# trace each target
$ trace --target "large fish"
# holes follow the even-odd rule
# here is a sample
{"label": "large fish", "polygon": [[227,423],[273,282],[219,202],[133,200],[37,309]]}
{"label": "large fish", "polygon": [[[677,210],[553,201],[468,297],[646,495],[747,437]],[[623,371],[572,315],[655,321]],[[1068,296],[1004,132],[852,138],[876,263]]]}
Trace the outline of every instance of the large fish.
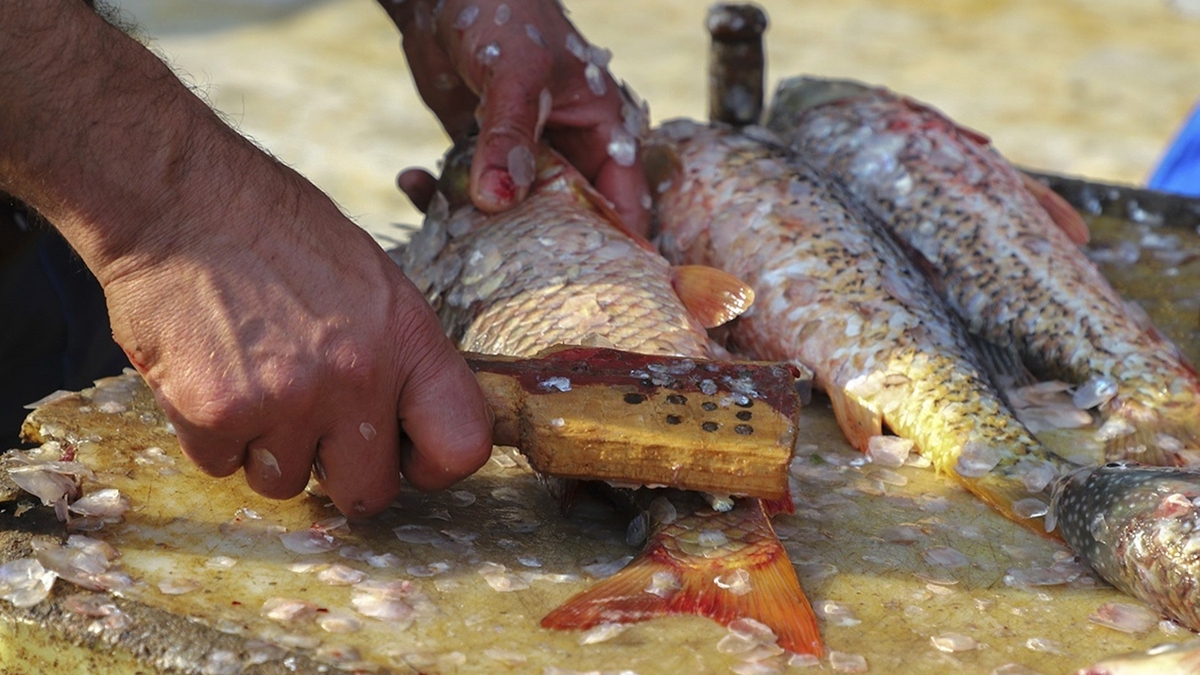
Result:
{"label": "large fish", "polygon": [[850,82],[799,78],[780,85],[768,126],[787,136],[793,150],[842,183],[882,218],[892,232],[928,262],[942,294],[976,334],[1002,347],[1015,346],[1030,369],[1039,376],[1065,380],[1079,386],[1076,399],[1082,408],[1096,405],[1103,421],[1094,435],[1108,459],[1131,459],[1154,465],[1186,465],[1200,447],[1200,379],[1175,346],[1134,315],[1076,244],[1086,241],[1086,226],[1068,204],[1006,162],[982,135],[963,128],[930,107],[883,89]]}
{"label": "large fish", "polygon": [[1183,470],[1132,466],[1079,468],[1048,451],[1024,428],[991,387],[964,327],[880,224],[845,191],[786,149],[726,130],[680,121],[656,129],[648,165],[654,167],[660,248],[675,262],[711,264],[734,274],[753,286],[757,301],[731,328],[732,345],[760,358],[791,359],[811,369],[830,398],[841,428],[854,446],[865,450],[884,425],[909,440],[938,468],[1010,518],[1063,540],[1105,579],[1194,630],[1200,630],[1200,534],[1200,513],[1192,500],[1200,496],[1200,474]]}
{"label": "large fish", "polygon": [[[486,217],[465,201],[463,151],[447,160],[440,187],[421,230],[415,234],[403,254],[402,267],[429,298],[452,339],[462,350],[527,357],[559,343],[606,346],[645,353],[705,357],[715,355],[704,326],[721,323],[741,310],[747,287],[730,275],[708,268],[673,268],[643,239],[632,235],[580,175],[553,152],[541,148],[529,198],[506,213]],[[782,647],[797,653],[820,654],[823,650],[813,612],[800,587],[795,571],[769,522],[769,505],[747,498],[721,514],[701,502],[698,509],[680,502],[677,510],[663,507],[643,552],[629,566],[553,611],[541,623],[549,628],[585,628],[603,623],[626,623],[668,614],[699,614],[726,625],[743,616],[770,626]]]}

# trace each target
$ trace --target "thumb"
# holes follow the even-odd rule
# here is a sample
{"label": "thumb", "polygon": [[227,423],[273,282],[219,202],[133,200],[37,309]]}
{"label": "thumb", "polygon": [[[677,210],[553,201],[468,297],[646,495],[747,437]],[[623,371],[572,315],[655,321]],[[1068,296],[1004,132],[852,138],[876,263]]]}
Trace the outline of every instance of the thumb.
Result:
{"label": "thumb", "polygon": [[473,203],[482,211],[492,214],[510,208],[524,199],[536,175],[536,146],[552,104],[551,93],[537,84],[545,81],[544,70],[540,74],[538,64],[526,61],[521,63],[523,72],[516,78],[495,77],[492,81],[498,84],[485,92],[482,120],[471,171],[471,195]]}
{"label": "thumb", "polygon": [[403,431],[400,461],[402,474],[418,490],[435,490],[443,488],[476,471],[488,460],[491,450],[492,416],[476,379],[459,352],[439,330],[412,337],[413,354],[423,355],[413,365],[402,385],[398,402],[398,416]]}

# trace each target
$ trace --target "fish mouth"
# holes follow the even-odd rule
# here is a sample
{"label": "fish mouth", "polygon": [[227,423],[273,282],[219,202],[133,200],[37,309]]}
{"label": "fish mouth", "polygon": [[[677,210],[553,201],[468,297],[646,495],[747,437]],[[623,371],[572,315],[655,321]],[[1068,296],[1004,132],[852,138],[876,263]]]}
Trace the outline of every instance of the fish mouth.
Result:
{"label": "fish mouth", "polygon": [[798,76],[781,80],[775,92],[772,110],[783,110],[795,113],[815,107],[856,97],[872,90],[871,86],[854,80],[844,79],[831,79],[808,76]]}

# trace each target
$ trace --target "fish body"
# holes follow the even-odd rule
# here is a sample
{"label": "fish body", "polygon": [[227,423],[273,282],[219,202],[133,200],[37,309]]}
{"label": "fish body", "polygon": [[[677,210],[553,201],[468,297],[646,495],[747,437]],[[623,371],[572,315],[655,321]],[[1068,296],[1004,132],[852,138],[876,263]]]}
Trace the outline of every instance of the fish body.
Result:
{"label": "fish body", "polygon": [[[402,256],[401,265],[434,306],[450,337],[465,351],[527,357],[559,344],[613,347],[629,351],[705,358],[716,355],[703,324],[721,322],[721,311],[739,312],[744,285],[725,273],[694,268],[680,275],[645,241],[622,229],[606,204],[566,162],[544,147],[539,151],[537,177],[525,202],[501,214],[486,216],[467,204],[453,205],[440,193]],[[813,612],[800,587],[795,571],[770,524],[768,506],[757,500],[741,500],[729,512],[719,513],[703,504],[670,509],[670,517],[658,517],[645,549],[630,565],[550,613],[542,622],[547,628],[586,628],[603,623],[626,623],[669,614],[699,614],[726,625],[738,618],[752,618],[770,627],[786,650],[819,655],[823,651]]]}
{"label": "fish body", "polygon": [[1068,544],[1097,572],[1116,587],[1155,606],[1173,619],[1195,630],[1200,626],[1200,479],[1196,472],[1170,467],[1150,467],[1115,461],[1104,466],[1081,469],[1061,479],[1056,489],[1055,516],[1058,530]]}
{"label": "fish body", "polygon": [[884,425],[909,440],[939,468],[1012,519],[1044,532],[1040,517],[1047,507],[1049,482],[1071,466],[1039,445],[991,388],[962,327],[877,222],[859,210],[844,191],[783,148],[728,130],[677,120],[657,129],[650,142],[677,159],[677,172],[657,198],[660,249],[674,262],[717,266],[748,282],[756,293],[756,303],[730,328],[734,347],[758,358],[792,361],[808,367],[831,400],[839,423],[851,444],[865,451],[871,437],[880,435]]}
{"label": "fish body", "polygon": [[884,89],[849,82],[802,78],[781,84],[768,125],[786,136],[793,150],[844,185],[880,217],[894,235],[923,259],[943,296],[974,333],[1001,347],[1015,347],[1033,374],[1079,385],[1084,408],[1097,403],[1102,422],[1094,435],[1108,459],[1130,458],[1150,465],[1188,464],[1190,450],[1200,449],[1200,378],[1175,347],[1136,317],[1075,243],[1086,239],[1086,227],[1074,211],[1048,189],[1023,175],[997,153],[985,136],[959,126],[935,109]]}

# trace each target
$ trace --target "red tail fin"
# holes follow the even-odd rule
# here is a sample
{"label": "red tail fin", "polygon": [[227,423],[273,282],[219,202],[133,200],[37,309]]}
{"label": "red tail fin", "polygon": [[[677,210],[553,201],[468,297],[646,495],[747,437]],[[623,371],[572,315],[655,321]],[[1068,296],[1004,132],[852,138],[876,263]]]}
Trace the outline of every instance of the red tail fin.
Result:
{"label": "red tail fin", "polygon": [[[584,629],[604,623],[630,623],[673,614],[696,614],[726,625],[741,617],[753,618],[775,631],[780,647],[799,653],[821,655],[824,651],[814,613],[801,588],[790,560],[771,528],[760,501],[747,499],[731,512],[703,517],[687,516],[660,531],[641,554],[621,571],[573,598],[547,615],[541,622],[543,627],[557,629]],[[704,532],[724,532],[730,540],[729,553],[712,556],[690,555],[680,541],[689,538],[694,541],[700,522]]]}

